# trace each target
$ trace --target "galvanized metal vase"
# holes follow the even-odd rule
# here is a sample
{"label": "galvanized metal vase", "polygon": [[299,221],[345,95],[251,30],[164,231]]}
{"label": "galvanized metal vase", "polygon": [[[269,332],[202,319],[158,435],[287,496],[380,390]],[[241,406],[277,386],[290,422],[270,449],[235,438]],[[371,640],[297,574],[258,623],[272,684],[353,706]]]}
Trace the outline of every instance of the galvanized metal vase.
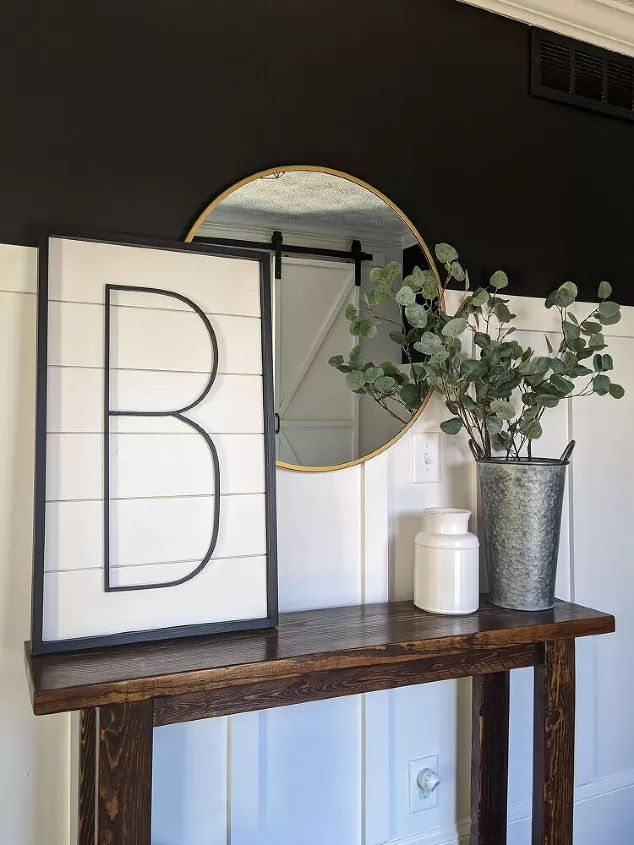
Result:
{"label": "galvanized metal vase", "polygon": [[477,462],[483,516],[490,602],[500,607],[530,611],[553,608],[563,498],[568,454],[561,460],[535,458],[509,462],[502,459],[484,459]]}

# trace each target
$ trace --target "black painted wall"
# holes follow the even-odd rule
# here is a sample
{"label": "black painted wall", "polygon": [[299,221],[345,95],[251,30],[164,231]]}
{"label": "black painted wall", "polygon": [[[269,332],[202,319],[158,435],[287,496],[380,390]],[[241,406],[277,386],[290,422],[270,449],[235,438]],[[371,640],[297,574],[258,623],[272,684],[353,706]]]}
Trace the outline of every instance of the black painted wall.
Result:
{"label": "black painted wall", "polygon": [[634,287],[630,280],[630,212],[634,190],[634,125],[529,96],[529,28],[451,0],[109,0],[105,2],[11,0],[3,4],[0,40],[0,242],[32,244],[47,226],[59,232],[106,231],[179,239],[208,200],[229,184],[255,170],[283,163],[320,163],[348,171],[376,185],[408,213],[430,244],[443,239],[456,245],[473,276],[500,266],[509,271],[512,292],[542,294],[569,277],[591,292],[601,277],[615,282],[619,300],[634,302]]}

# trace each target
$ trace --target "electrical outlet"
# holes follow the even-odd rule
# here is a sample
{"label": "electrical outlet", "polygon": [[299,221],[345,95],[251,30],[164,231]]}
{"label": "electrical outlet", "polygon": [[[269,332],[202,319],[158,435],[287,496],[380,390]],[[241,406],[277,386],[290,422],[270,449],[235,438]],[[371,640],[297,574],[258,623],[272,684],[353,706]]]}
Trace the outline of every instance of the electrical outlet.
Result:
{"label": "electrical outlet", "polygon": [[[424,790],[419,784],[419,774],[427,770],[435,775],[438,771],[438,755],[431,755],[426,757],[413,760],[409,762],[409,810],[410,814],[418,813],[423,810],[434,808],[438,805],[439,795],[439,787],[437,784],[433,789]],[[430,786],[434,783],[434,779],[430,776]]]}
{"label": "electrical outlet", "polygon": [[437,484],[440,480],[440,432],[418,432],[413,435],[413,483],[432,482]]}

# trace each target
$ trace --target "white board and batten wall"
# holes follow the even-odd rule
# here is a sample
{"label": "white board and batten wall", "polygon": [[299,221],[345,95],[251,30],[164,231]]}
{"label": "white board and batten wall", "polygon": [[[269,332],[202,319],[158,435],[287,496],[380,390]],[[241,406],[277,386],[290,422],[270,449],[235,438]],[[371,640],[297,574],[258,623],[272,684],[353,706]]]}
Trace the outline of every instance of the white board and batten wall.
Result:
{"label": "white board and batten wall", "polygon": [[[461,680],[162,728],[155,732],[153,842],[157,845],[325,845],[437,845],[457,842],[468,826],[469,682]],[[545,453],[557,454],[572,436],[578,441],[569,479],[562,535],[558,595],[614,612],[618,621],[616,635],[578,641],[576,806],[576,844],[625,845],[634,829],[634,728],[629,717],[634,691],[632,664],[634,573],[630,562],[634,538],[634,461],[627,437],[634,408],[634,308],[625,308],[622,322],[609,328],[610,345],[617,365],[615,376],[629,391],[623,401],[595,398],[563,404],[551,415],[542,445]],[[71,841],[69,809],[75,798],[71,783],[70,716],[32,717],[22,662],[22,643],[29,635],[35,374],[36,250],[0,245],[0,367],[5,399],[0,405],[2,459],[0,467],[0,661],[4,686],[0,698],[0,807],[4,839],[16,845],[66,845]],[[413,432],[368,464],[329,474],[278,473],[279,589],[281,610],[412,597],[412,542],[424,507],[450,504],[476,509],[475,471],[462,439],[441,439],[441,481],[437,484],[412,484]],[[531,672],[523,669],[513,674],[509,811],[511,845],[529,843],[531,760]],[[438,754],[442,781],[438,808],[409,815],[407,781],[408,762],[429,754]],[[557,331],[540,300],[520,299],[513,302],[521,321],[521,339],[538,345],[544,331]],[[421,419],[417,430],[436,430],[445,413],[435,400]]]}

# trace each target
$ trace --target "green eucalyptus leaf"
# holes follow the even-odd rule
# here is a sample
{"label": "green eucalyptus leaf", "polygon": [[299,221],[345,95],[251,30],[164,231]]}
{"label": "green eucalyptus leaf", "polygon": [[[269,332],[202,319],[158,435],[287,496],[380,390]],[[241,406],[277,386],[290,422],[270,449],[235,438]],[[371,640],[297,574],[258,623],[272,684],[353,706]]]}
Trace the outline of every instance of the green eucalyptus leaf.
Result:
{"label": "green eucalyptus leaf", "polygon": [[556,407],[559,403],[559,399],[553,396],[539,394],[536,398],[539,405],[546,408],[552,408]]}
{"label": "green eucalyptus leaf", "polygon": [[485,289],[480,287],[481,288],[476,289],[468,301],[475,306],[481,306],[486,304],[489,300],[489,293]]}
{"label": "green eucalyptus leaf", "polygon": [[506,273],[502,270],[498,270],[494,272],[490,279],[490,284],[495,290],[500,290],[508,286],[508,277]]}
{"label": "green eucalyptus leaf", "polygon": [[391,295],[391,289],[389,285],[385,283],[381,283],[375,287],[374,291],[370,292],[373,294],[373,304],[378,305],[382,304],[389,300]]}
{"label": "green eucalyptus leaf", "polygon": [[374,383],[374,389],[383,394],[387,394],[392,392],[396,386],[396,381],[394,377],[385,375],[376,379]]}
{"label": "green eucalyptus leaf", "polygon": [[440,365],[444,363],[450,356],[450,351],[444,347],[440,346],[435,350],[431,353],[430,359],[430,363],[434,365]]}
{"label": "green eucalyptus leaf", "polygon": [[373,318],[365,318],[359,321],[359,332],[360,336],[368,339],[376,336],[378,330],[375,322]]}
{"label": "green eucalyptus leaf", "polygon": [[394,377],[395,379],[401,375],[399,368],[395,364],[388,360],[384,360],[386,361],[381,362],[380,366],[383,370],[385,374]]}
{"label": "green eucalyptus leaf", "polygon": [[401,272],[401,266],[399,262],[394,261],[388,263],[384,268],[383,273],[383,277],[386,283],[390,284],[396,280],[400,276]]}
{"label": "green eucalyptus leaf", "polygon": [[343,364],[344,360],[344,355],[336,355],[329,358],[328,363],[331,367],[337,367]]}
{"label": "green eucalyptus leaf", "polygon": [[591,335],[596,334],[601,332],[601,324],[597,322],[586,320],[581,323],[581,329],[586,333]]}
{"label": "green eucalyptus leaf", "polygon": [[451,274],[456,281],[461,282],[465,281],[465,272],[461,265],[458,261],[453,261],[451,265]]}
{"label": "green eucalyptus leaf", "polygon": [[495,414],[489,414],[485,419],[485,424],[487,431],[491,434],[498,434],[501,432],[503,425],[503,420]]}
{"label": "green eucalyptus leaf", "polygon": [[349,329],[350,333],[354,336],[359,336],[361,333],[361,320],[355,319],[350,322]]}
{"label": "green eucalyptus leaf", "polygon": [[574,338],[567,342],[568,348],[574,352],[578,353],[583,351],[585,349],[586,343],[584,339],[580,337]]}
{"label": "green eucalyptus leaf", "polygon": [[593,334],[590,338],[588,342],[588,347],[591,349],[596,349],[597,347],[601,347],[605,345],[604,335],[601,333],[596,333],[598,334]]}
{"label": "green eucalyptus leaf", "polygon": [[427,382],[432,386],[436,385],[438,381],[438,370],[436,365],[434,364],[439,363],[434,361],[435,355],[432,355],[430,361],[425,363],[423,366]]}
{"label": "green eucalyptus leaf", "polygon": [[[580,327],[569,321],[563,321],[563,328],[564,336],[567,341],[577,339],[580,335]],[[550,350],[552,353],[552,348]]]}
{"label": "green eucalyptus leaf", "polygon": [[579,364],[574,367],[570,373],[571,377],[578,378],[586,375],[590,375],[592,372],[592,370],[582,365]]}
{"label": "green eucalyptus leaf", "polygon": [[414,349],[423,354],[430,355],[438,350],[442,347],[442,341],[438,336],[430,332],[424,332],[420,340],[414,344]]}
{"label": "green eucalyptus leaf", "polygon": [[468,383],[481,380],[486,371],[486,366],[481,360],[473,359],[464,359],[460,365],[460,377]]}
{"label": "green eucalyptus leaf", "polygon": [[366,383],[366,376],[364,372],[360,370],[353,370],[346,375],[346,385],[353,390],[363,387]]}
{"label": "green eucalyptus leaf", "polygon": [[606,395],[609,391],[610,385],[611,383],[609,377],[601,373],[594,376],[593,381],[593,387],[595,391],[598,395]]}
{"label": "green eucalyptus leaf", "polygon": [[405,284],[397,291],[395,298],[397,303],[402,306],[408,306],[414,304],[416,299],[416,295],[413,289],[409,285]]}
{"label": "green eucalyptus leaf", "polygon": [[600,281],[598,288],[598,298],[602,300],[608,299],[612,293],[612,287],[610,283],[606,281]]}
{"label": "green eucalyptus leaf", "polygon": [[500,301],[501,300],[496,300],[495,304],[493,305],[491,309],[501,323],[506,323],[510,321],[514,315],[512,315],[506,304]]}
{"label": "green eucalyptus leaf", "polygon": [[455,248],[447,243],[440,243],[435,245],[435,253],[437,258],[441,263],[446,265],[458,260],[459,256]]}
{"label": "green eucalyptus leaf", "polygon": [[516,412],[510,402],[503,400],[495,400],[490,403],[490,410],[501,419],[506,420],[511,420],[516,416]]}
{"label": "green eucalyptus leaf", "polygon": [[560,375],[553,375],[550,380],[552,385],[554,385],[561,394],[567,395],[574,390],[574,383]]}
{"label": "green eucalyptus leaf", "polygon": [[462,422],[459,417],[454,417],[440,423],[440,427],[443,432],[447,434],[454,435],[460,431],[462,427]]}
{"label": "green eucalyptus leaf", "polygon": [[442,330],[443,335],[452,339],[456,338],[466,330],[468,324],[466,319],[461,317],[457,317],[449,320],[445,325]]}
{"label": "green eucalyptus leaf", "polygon": [[384,375],[383,368],[370,366],[364,370],[365,375],[367,384],[373,384],[376,380]]}
{"label": "green eucalyptus leaf", "polygon": [[415,303],[405,306],[405,316],[410,325],[416,328],[423,328],[427,325],[428,313],[422,304]]}
{"label": "green eucalyptus leaf", "polygon": [[597,309],[598,314],[602,318],[611,318],[618,314],[620,310],[619,304],[613,301],[607,300],[603,300],[599,305]]}
{"label": "green eucalyptus leaf", "polygon": [[574,298],[573,300],[577,298],[578,294],[578,289],[576,284],[570,281],[567,281],[559,287],[559,291],[564,291]]}
{"label": "green eucalyptus leaf", "polygon": [[522,429],[522,433],[531,440],[537,439],[542,436],[542,426],[538,420],[534,419],[529,421],[526,427]]}
{"label": "green eucalyptus leaf", "polygon": [[545,304],[545,308],[551,308],[556,305],[556,295],[557,291],[553,291],[546,297]]}
{"label": "green eucalyptus leaf", "polygon": [[358,309],[352,304],[350,303],[345,306],[344,315],[348,320],[353,320],[357,318],[358,314]]}
{"label": "green eucalyptus leaf", "polygon": [[609,394],[614,398],[618,399],[622,398],[625,394],[624,388],[620,385],[615,383],[611,383],[609,387]]}
{"label": "green eucalyptus leaf", "polygon": [[420,393],[417,385],[411,383],[402,387],[399,392],[400,399],[404,402],[408,409],[412,410],[420,406]]}
{"label": "green eucalyptus leaf", "polygon": [[614,367],[612,356],[609,354],[602,354],[602,371],[606,372],[612,370]]}
{"label": "green eucalyptus leaf", "polygon": [[621,314],[620,309],[610,316],[606,316],[599,314],[599,319],[603,325],[611,325],[615,324],[619,322],[621,318]]}
{"label": "green eucalyptus leaf", "polygon": [[408,338],[404,333],[396,331],[390,331],[389,336],[394,342],[402,346],[406,346],[408,343]]}
{"label": "green eucalyptus leaf", "polygon": [[430,270],[422,271],[422,277],[421,281],[422,293],[425,298],[429,300],[433,300],[437,298],[439,291],[438,282],[434,273]]}
{"label": "green eucalyptus leaf", "polygon": [[474,335],[474,342],[479,348],[485,349],[490,346],[491,342],[491,338],[488,334],[481,332],[476,332]]}
{"label": "green eucalyptus leaf", "polygon": [[[413,273],[404,278],[402,282],[403,286],[407,285],[415,291],[419,291],[422,285],[421,283],[420,276],[413,272]],[[415,268],[415,270],[419,270],[419,275],[420,273],[419,268]]]}

